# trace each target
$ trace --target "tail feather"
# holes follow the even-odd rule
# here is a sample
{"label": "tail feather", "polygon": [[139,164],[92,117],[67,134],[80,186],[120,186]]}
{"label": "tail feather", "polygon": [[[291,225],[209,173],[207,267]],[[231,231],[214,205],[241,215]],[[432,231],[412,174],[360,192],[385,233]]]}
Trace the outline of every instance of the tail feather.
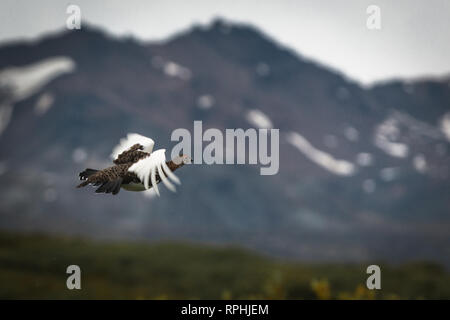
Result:
{"label": "tail feather", "polygon": [[115,195],[119,193],[123,179],[122,178],[118,178],[120,179],[117,179],[112,191],[112,194]]}
{"label": "tail feather", "polygon": [[124,178],[118,178],[111,181],[107,181],[108,177],[96,176],[92,176],[101,170],[97,170],[88,168],[79,174],[80,180],[84,181],[77,186],[77,188],[85,187],[90,184],[96,187],[98,187],[95,192],[98,193],[111,193],[115,196],[119,192]]}
{"label": "tail feather", "polygon": [[111,193],[115,195],[116,194],[120,191],[120,189],[122,182],[123,179],[122,178],[118,178],[118,179],[111,181],[106,182],[102,184],[101,185],[95,192],[98,193]]}

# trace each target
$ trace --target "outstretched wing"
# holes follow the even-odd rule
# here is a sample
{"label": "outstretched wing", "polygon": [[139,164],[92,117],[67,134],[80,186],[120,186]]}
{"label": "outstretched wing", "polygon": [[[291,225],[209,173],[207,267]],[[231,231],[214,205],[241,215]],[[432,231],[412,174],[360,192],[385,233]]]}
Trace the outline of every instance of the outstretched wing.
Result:
{"label": "outstretched wing", "polygon": [[134,163],[128,170],[130,172],[135,173],[144,185],[146,189],[149,189],[149,181],[151,181],[151,184],[155,191],[159,197],[159,190],[157,184],[157,175],[159,178],[159,180],[163,182],[167,188],[174,192],[176,191],[174,185],[169,181],[171,180],[176,183],[180,184],[179,180],[172,172],[166,163],[165,149],[159,149],[154,152],[149,156]]}
{"label": "outstretched wing", "polygon": [[136,133],[129,133],[126,137],[121,139],[119,143],[113,150],[110,157],[114,160],[118,158],[119,155],[128,150],[135,145],[138,144],[142,146],[142,151],[144,152],[151,153],[153,149],[154,145],[154,141],[150,138],[141,135]]}

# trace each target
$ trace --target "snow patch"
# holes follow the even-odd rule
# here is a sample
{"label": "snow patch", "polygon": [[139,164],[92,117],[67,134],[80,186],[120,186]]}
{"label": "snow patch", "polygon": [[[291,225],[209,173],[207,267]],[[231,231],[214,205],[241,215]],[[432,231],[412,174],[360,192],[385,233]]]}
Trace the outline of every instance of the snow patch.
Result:
{"label": "snow patch", "polygon": [[448,141],[450,141],[450,113],[446,113],[441,119],[440,128],[442,132],[445,136]]}
{"label": "snow patch", "polygon": [[408,156],[409,151],[409,147],[405,144],[393,141],[399,138],[400,131],[397,125],[397,120],[393,118],[389,118],[377,126],[375,134],[375,145],[391,156],[400,158],[404,158]]}
{"label": "snow patch", "polygon": [[22,100],[34,94],[51,81],[61,75],[67,73],[72,72],[75,68],[75,63],[70,57],[52,57],[26,66],[16,67],[9,67],[1,71],[0,72],[0,86],[11,88],[13,95],[13,99],[16,101]]}
{"label": "snow patch", "polygon": [[[11,120],[13,109],[13,103],[27,98],[40,90],[51,81],[62,74],[72,72],[75,68],[75,62],[68,57],[52,57],[29,65],[18,67],[10,67],[0,70],[0,88],[4,88],[12,95],[9,99],[8,104],[0,105],[0,136],[6,128]],[[47,96],[47,101],[43,101],[41,107],[37,107],[40,113],[44,109],[48,110],[50,105]]]}
{"label": "snow patch", "polygon": [[206,95],[201,95],[197,100],[197,106],[201,109],[205,110],[209,109],[213,107],[215,103],[215,100],[213,96],[208,94],[204,94]]}
{"label": "snow patch", "polygon": [[345,176],[349,176],[354,174],[356,170],[354,165],[350,162],[344,160],[340,160],[336,159],[331,155],[314,147],[308,140],[298,133],[294,132],[287,135],[287,141],[302,152],[305,156],[315,163],[329,171],[337,175]]}
{"label": "snow patch", "polygon": [[188,80],[190,79],[192,74],[190,70],[189,69],[171,61],[165,63],[163,68],[164,72],[167,76],[174,77],[178,78],[182,80]]}
{"label": "snow patch", "polygon": [[35,105],[34,110],[37,115],[42,115],[46,113],[52,106],[54,102],[54,97],[52,94],[48,93],[43,93],[38,99]]}
{"label": "snow patch", "polygon": [[249,123],[257,127],[262,129],[266,128],[268,129],[273,128],[273,124],[269,117],[261,111],[257,109],[254,109],[247,112],[246,118]]}
{"label": "snow patch", "polygon": [[374,161],[373,156],[369,153],[362,152],[362,153],[357,154],[356,161],[356,163],[360,166],[365,167],[373,165]]}
{"label": "snow patch", "polygon": [[425,156],[422,154],[417,154],[413,159],[413,165],[416,170],[421,173],[425,173],[427,170],[427,164]]}

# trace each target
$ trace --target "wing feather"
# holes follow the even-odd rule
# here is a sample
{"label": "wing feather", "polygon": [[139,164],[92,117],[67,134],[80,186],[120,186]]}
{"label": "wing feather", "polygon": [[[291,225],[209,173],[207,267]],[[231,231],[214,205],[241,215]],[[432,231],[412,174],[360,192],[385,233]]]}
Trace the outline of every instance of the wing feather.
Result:
{"label": "wing feather", "polygon": [[156,194],[159,196],[159,189],[157,185],[156,175],[158,174],[160,180],[164,183],[166,187],[172,191],[176,191],[175,186],[168,180],[170,179],[176,183],[180,183],[179,179],[174,175],[166,163],[165,149],[160,149],[155,151],[149,156],[134,163],[128,170],[128,171],[136,174],[139,179],[144,183],[145,189],[149,189],[149,183],[151,180],[151,184],[154,189]]}
{"label": "wing feather", "polygon": [[159,192],[159,191],[156,181],[156,175],[157,167],[155,167],[151,172],[150,177],[151,175],[151,180],[153,188],[158,196],[160,195]]}
{"label": "wing feather", "polygon": [[161,180],[168,189],[174,192],[176,191],[176,189],[174,185],[170,182],[162,168],[162,164],[158,164],[157,169],[158,167],[158,172]]}
{"label": "wing feather", "polygon": [[177,176],[174,174],[172,172],[168,166],[167,166],[166,162],[162,162],[164,163],[161,163],[162,167],[167,175],[169,177],[176,183],[180,185],[181,183]]}
{"label": "wing feather", "polygon": [[128,133],[126,137],[121,139],[118,145],[114,147],[114,148],[111,154],[111,158],[114,160],[123,152],[127,150],[133,146],[133,145],[138,144],[142,145],[144,148],[143,152],[144,151],[150,153],[152,152],[154,145],[154,141],[150,138],[141,135],[136,133]]}

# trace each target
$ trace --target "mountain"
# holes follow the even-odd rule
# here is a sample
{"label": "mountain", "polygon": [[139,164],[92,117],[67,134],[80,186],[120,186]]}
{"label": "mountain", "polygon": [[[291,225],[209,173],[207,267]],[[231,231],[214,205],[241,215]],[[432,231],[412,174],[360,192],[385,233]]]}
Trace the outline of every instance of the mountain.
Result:
{"label": "mountain", "polygon": [[[0,170],[3,182],[0,186],[0,228],[27,231],[33,230],[84,235],[103,238],[135,238],[151,240],[176,239],[210,243],[237,244],[269,254],[303,260],[332,260],[339,261],[381,259],[396,261],[427,259],[449,264],[450,225],[449,200],[450,78],[389,81],[367,88],[278,44],[253,27],[217,20],[208,27],[196,26],[163,42],[143,43],[130,38],[115,38],[93,27],[50,35],[35,42],[3,44],[0,48]],[[170,141],[171,132],[178,127],[192,130],[194,120],[203,120],[203,128],[244,128],[271,126],[280,129],[280,170],[276,176],[261,176],[256,165],[191,165],[177,172],[183,183],[176,194],[163,190],[159,199],[136,193],[121,192],[117,197],[96,195],[92,190],[76,190],[78,172],[86,167],[99,168],[110,165],[109,154],[120,138],[128,132],[137,132],[155,138],[156,146],[171,149],[176,143]]]}

